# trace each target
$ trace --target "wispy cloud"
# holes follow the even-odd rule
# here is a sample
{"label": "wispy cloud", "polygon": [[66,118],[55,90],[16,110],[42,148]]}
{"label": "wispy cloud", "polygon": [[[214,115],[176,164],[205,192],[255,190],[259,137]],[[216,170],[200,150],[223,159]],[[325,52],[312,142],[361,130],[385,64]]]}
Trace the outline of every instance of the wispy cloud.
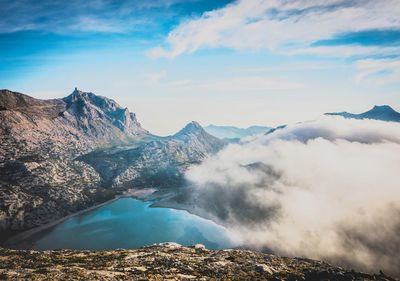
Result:
{"label": "wispy cloud", "polygon": [[261,92],[265,91],[296,90],[304,88],[304,85],[298,83],[290,82],[280,78],[268,76],[237,76],[229,78],[223,79],[204,84],[203,87],[207,90],[218,92]]}
{"label": "wispy cloud", "polygon": [[392,82],[400,82],[400,60],[377,60],[367,59],[358,61],[356,65],[358,73],[355,79],[358,83],[368,79],[378,83],[379,84],[384,84]]}
{"label": "wispy cloud", "polygon": [[[44,0],[40,1],[28,0],[10,1],[4,0],[0,0],[0,33],[8,33],[20,31],[41,31],[61,33],[82,32],[117,33],[137,31],[136,30],[149,32],[149,28],[153,25],[162,30],[161,26],[165,23],[176,22],[180,17],[175,15],[185,8],[175,9],[171,7],[179,6],[190,7],[190,5],[201,0],[162,0],[142,1],[130,0],[126,1],[108,0],[89,0],[85,1],[73,0],[68,1],[54,0]],[[200,12],[204,11],[196,5]],[[217,6],[210,5],[212,8]]]}
{"label": "wispy cloud", "polygon": [[[201,16],[183,22],[169,33],[164,46],[160,46],[149,50],[149,55],[153,57],[164,57],[173,58],[185,53],[191,53],[204,48],[230,48],[239,50],[248,49],[267,49],[272,51],[285,53],[298,49],[308,49],[313,43],[326,39],[337,38],[338,34],[346,34],[368,30],[374,30],[375,35],[381,30],[385,31],[395,29],[400,29],[400,6],[397,0],[367,1],[345,1],[337,0],[323,1],[315,0],[311,1],[299,0],[295,1],[265,0],[239,0],[234,3],[220,9],[205,13]],[[354,40],[361,38],[358,42],[352,42],[359,46],[357,50],[365,53],[362,47],[369,44],[364,44],[369,33],[363,33],[363,36],[348,36],[348,40]],[[313,47],[308,52],[316,51],[320,52],[321,48]],[[380,52],[385,54],[385,46],[381,46]],[[385,41],[392,43],[389,36]],[[340,46],[340,41],[335,43]],[[396,36],[396,32],[391,35]]]}
{"label": "wispy cloud", "polygon": [[163,70],[163,71],[154,72],[148,73],[145,75],[145,79],[150,82],[153,83],[159,83],[162,79],[166,77],[167,73],[167,72]]}
{"label": "wispy cloud", "polygon": [[184,90],[197,89],[197,90],[209,93],[241,93],[245,92],[250,93],[258,93],[274,91],[290,91],[304,89],[306,85],[289,81],[275,76],[267,75],[244,75],[242,76],[234,76],[216,79],[196,80],[180,80],[167,82],[164,86],[171,89],[172,91],[178,89]]}

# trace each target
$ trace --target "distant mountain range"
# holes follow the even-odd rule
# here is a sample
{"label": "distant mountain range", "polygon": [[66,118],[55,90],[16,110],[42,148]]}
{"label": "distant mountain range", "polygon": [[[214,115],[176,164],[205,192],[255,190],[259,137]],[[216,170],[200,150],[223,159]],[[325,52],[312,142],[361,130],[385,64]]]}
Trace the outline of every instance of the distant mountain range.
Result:
{"label": "distant mountain range", "polygon": [[71,94],[62,99],[42,100],[7,90],[0,90],[0,239],[6,237],[5,233],[31,228],[57,219],[107,200],[129,188],[153,187],[161,189],[166,187],[177,186],[182,183],[182,174],[190,164],[197,163],[225,146],[223,141],[209,134],[196,122],[192,122],[175,135],[168,137],[159,137],[151,134],[140,125],[135,114],[110,99],[76,89]]}
{"label": "distant mountain range", "polygon": [[264,134],[269,131],[272,127],[262,126],[253,126],[246,128],[240,128],[232,126],[224,126],[212,125],[212,124],[205,127],[204,128],[208,133],[212,135],[221,139],[225,139],[230,140],[238,139],[259,134]]}
{"label": "distant mountain range", "polygon": [[325,113],[325,115],[336,116],[341,116],[345,118],[360,119],[370,119],[395,122],[400,122],[400,113],[394,110],[394,109],[387,105],[383,105],[381,106],[375,106],[370,110],[360,114],[355,114],[347,112],[329,113]]}

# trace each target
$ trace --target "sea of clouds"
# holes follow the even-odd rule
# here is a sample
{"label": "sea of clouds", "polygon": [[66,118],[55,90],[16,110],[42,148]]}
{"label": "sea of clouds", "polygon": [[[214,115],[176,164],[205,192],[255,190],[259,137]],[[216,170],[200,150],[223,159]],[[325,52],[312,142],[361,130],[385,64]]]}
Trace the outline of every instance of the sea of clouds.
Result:
{"label": "sea of clouds", "polygon": [[245,140],[239,144],[231,144],[217,154],[197,166],[192,167],[186,174],[190,189],[192,202],[201,212],[226,226],[243,240],[245,244],[255,248],[266,250],[282,255],[297,256],[326,260],[333,263],[362,270],[375,271],[381,270],[400,276],[400,123],[395,123],[371,120],[353,120],[336,117],[324,117],[318,120],[300,123],[281,129],[269,134]]}

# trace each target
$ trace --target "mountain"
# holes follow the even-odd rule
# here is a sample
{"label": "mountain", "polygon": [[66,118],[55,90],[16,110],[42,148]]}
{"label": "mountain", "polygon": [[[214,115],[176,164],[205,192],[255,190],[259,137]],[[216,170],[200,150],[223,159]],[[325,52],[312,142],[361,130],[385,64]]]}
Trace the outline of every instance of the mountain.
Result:
{"label": "mountain", "polygon": [[336,116],[341,116],[345,118],[360,119],[370,119],[395,122],[400,122],[400,113],[394,110],[394,109],[387,105],[378,106],[376,105],[370,110],[366,112],[359,114],[355,114],[346,112],[330,113],[325,113],[325,115]]}
{"label": "mountain", "polygon": [[160,188],[181,186],[183,182],[183,173],[190,165],[199,163],[208,156],[214,154],[224,146],[224,142],[217,138],[207,133],[198,123],[193,121],[185,126],[184,128],[174,135],[149,142],[134,148],[115,150],[113,152],[101,150],[82,156],[78,159],[89,164],[99,173],[105,183],[114,187],[114,188],[143,186]]}
{"label": "mountain", "polygon": [[199,163],[204,158],[220,149],[224,145],[222,141],[206,133],[198,123],[192,122],[175,135],[164,138],[152,135],[140,125],[134,114],[111,99],[75,89],[69,96],[59,99],[41,100],[23,94],[6,90],[0,90],[0,242],[15,232],[41,225],[113,198],[117,194],[129,188],[138,188],[151,186],[162,188],[166,186],[171,187],[181,182],[184,170],[192,163]]}
{"label": "mountain", "polygon": [[217,137],[221,139],[226,139],[230,140],[235,139],[240,139],[244,137],[251,136],[259,134],[263,134],[267,132],[271,129],[271,127],[259,126],[253,126],[246,128],[240,128],[232,126],[223,126],[213,125],[209,125],[204,128],[208,133]]}
{"label": "mountain", "polygon": [[0,90],[0,140],[2,144],[0,151],[0,161],[6,159],[12,159],[16,160],[22,157],[30,157],[40,155],[45,156],[50,153],[60,154],[78,154],[86,150],[115,143],[125,143],[135,139],[146,137],[150,134],[137,122],[135,114],[120,106],[113,100],[75,89],[72,94],[63,99],[43,100],[36,99],[23,94],[5,90]]}
{"label": "mountain", "polygon": [[99,96],[92,93],[84,92],[75,89],[73,93],[65,98],[61,99],[66,103],[66,110],[59,114],[68,120],[87,134],[91,134],[96,137],[104,137],[106,138],[118,136],[121,138],[121,132],[127,136],[135,136],[146,133],[149,133],[141,127],[136,118],[135,113],[131,113],[127,108],[123,108],[117,104],[114,100]]}
{"label": "mountain", "polygon": [[[0,90],[0,232],[30,228],[51,221],[110,198],[114,193],[98,187],[101,179],[94,169],[88,165],[74,159],[78,156],[99,148],[128,144],[141,141],[152,136],[137,122],[135,114],[120,106],[113,100],[75,89],[70,95],[62,99],[42,100],[31,97],[24,94],[5,90]],[[6,235],[0,235],[1,239]]]}

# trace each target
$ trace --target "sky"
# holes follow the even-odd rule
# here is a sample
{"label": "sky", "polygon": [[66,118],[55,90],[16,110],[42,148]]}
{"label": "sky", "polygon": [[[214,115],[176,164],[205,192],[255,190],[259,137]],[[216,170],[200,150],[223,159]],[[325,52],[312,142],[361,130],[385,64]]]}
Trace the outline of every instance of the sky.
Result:
{"label": "sky", "polygon": [[359,113],[367,110],[374,105],[388,104],[400,112],[400,0],[241,0],[237,1],[225,0],[134,0],[130,1],[102,0],[71,1],[51,0],[36,1],[30,0],[9,1],[0,0],[0,87],[24,93],[42,99],[65,97],[76,88],[114,99],[121,105],[136,113],[139,120],[145,128],[156,134],[167,135],[177,131],[193,119],[204,125],[213,124],[246,127],[252,125],[274,126],[315,119],[325,112],[348,111]]}

